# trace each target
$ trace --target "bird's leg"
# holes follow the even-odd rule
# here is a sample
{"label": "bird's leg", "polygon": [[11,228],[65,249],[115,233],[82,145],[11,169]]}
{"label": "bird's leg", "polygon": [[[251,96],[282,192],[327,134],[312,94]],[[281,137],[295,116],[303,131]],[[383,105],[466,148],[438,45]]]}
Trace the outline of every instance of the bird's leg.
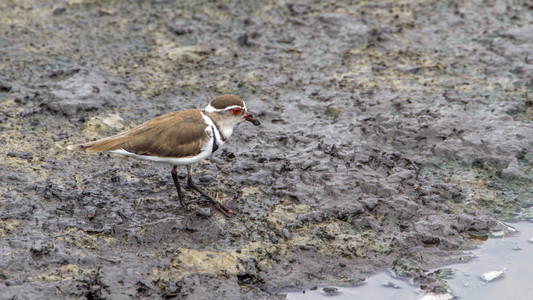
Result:
{"label": "bird's leg", "polygon": [[178,193],[178,197],[180,202],[183,208],[184,207],[185,209],[185,204],[183,200],[183,197],[181,189],[178,181],[177,170],[177,166],[174,166],[171,172],[172,177]]}
{"label": "bird's leg", "polygon": [[220,211],[226,216],[228,216],[233,213],[233,212],[218,201],[215,199],[211,197],[198,188],[192,180],[191,173],[191,167],[187,165],[187,173],[188,171],[187,178],[187,185],[199,193],[207,199]]}

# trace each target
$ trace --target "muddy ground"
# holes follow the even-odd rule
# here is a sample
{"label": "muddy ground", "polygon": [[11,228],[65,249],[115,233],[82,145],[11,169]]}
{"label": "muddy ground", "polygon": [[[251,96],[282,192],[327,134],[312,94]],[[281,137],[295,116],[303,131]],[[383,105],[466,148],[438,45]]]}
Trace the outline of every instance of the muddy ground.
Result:
{"label": "muddy ground", "polygon": [[[285,287],[308,288],[317,284],[358,284],[368,275],[392,267],[399,275],[412,276],[429,290],[442,291],[422,270],[469,258],[460,252],[491,232],[503,230],[497,219],[533,219],[532,179],[533,119],[533,5],[527,1],[413,1],[383,2],[351,1],[123,1],[6,1],[0,2],[0,291],[1,299],[86,298],[91,299],[156,298],[246,299],[283,297],[275,292]],[[195,181],[211,194],[218,193],[237,213],[228,219],[206,204],[192,204],[185,211],[179,205],[170,174],[171,167],[106,154],[94,155],[66,151],[67,145],[118,133],[164,112],[206,106],[212,97],[226,93],[241,95],[263,126],[240,125],[225,148],[195,167]],[[187,188],[186,196],[197,201],[202,199]]]}

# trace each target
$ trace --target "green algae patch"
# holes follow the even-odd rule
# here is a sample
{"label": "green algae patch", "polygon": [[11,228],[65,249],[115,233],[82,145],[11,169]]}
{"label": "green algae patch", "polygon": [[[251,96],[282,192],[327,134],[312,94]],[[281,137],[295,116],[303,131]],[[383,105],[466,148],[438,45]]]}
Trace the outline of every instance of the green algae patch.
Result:
{"label": "green algae patch", "polygon": [[467,165],[461,163],[450,161],[439,161],[435,163],[430,163],[422,165],[422,172],[440,178],[446,178],[447,181],[455,183],[461,186],[464,190],[465,197],[456,200],[453,206],[457,212],[472,211],[472,209],[478,209],[491,212],[496,214],[501,218],[507,220],[531,220],[529,212],[529,208],[533,205],[533,198],[530,196],[533,191],[531,184],[532,178],[528,175],[532,174],[531,162],[532,162],[530,154],[521,158],[518,165],[511,174],[505,175],[505,171],[509,165],[498,166],[490,163]]}

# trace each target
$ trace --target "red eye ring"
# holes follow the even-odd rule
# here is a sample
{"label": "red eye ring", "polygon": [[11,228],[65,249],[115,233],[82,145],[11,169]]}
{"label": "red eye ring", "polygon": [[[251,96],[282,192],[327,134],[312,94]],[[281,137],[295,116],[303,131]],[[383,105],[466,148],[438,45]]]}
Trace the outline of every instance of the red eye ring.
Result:
{"label": "red eye ring", "polygon": [[232,113],[235,115],[239,115],[241,113],[241,109],[239,108],[234,108],[236,109],[232,109]]}

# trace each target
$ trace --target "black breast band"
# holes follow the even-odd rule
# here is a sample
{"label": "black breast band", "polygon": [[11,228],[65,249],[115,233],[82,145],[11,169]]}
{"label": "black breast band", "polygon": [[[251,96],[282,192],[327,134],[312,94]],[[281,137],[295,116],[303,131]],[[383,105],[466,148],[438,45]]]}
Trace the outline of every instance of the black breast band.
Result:
{"label": "black breast band", "polygon": [[218,147],[216,136],[215,129],[212,125],[211,127],[213,136],[213,138],[212,153],[216,151],[217,150],[219,146]]}

